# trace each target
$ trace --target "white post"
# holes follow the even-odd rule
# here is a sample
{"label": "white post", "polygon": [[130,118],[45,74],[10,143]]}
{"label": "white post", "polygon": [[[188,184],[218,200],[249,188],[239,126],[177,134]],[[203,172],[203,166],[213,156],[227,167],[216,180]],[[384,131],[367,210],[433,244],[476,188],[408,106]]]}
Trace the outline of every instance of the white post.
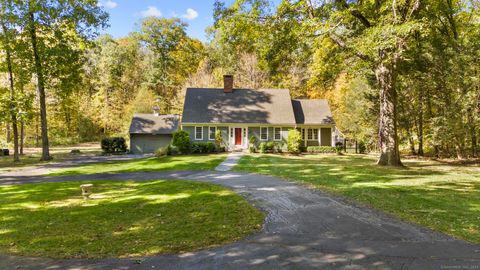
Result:
{"label": "white post", "polygon": [[321,146],[321,128],[319,128],[317,129],[318,135],[318,139],[317,137],[318,143],[318,145]]}
{"label": "white post", "polygon": [[334,144],[336,144],[335,139],[335,129],[333,126],[331,129],[331,138],[332,142],[330,143],[332,143],[332,147],[333,147],[337,146]]}

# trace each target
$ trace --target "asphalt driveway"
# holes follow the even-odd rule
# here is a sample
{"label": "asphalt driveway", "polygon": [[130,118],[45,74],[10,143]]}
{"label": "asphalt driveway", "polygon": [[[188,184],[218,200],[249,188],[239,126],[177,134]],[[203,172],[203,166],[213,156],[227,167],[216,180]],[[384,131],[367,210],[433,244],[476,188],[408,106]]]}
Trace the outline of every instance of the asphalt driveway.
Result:
{"label": "asphalt driveway", "polygon": [[0,269],[74,269],[78,270],[97,269],[299,269],[480,269],[480,246],[472,244],[404,222],[373,210],[355,205],[326,193],[308,188],[273,177],[232,172],[185,171],[179,172],[129,173],[55,177],[47,176],[0,176],[0,185],[83,180],[120,180],[187,179],[219,184],[230,188],[243,196],[253,204],[267,213],[263,231],[241,241],[218,248],[191,253],[140,258],[85,260],[57,260],[0,255]]}

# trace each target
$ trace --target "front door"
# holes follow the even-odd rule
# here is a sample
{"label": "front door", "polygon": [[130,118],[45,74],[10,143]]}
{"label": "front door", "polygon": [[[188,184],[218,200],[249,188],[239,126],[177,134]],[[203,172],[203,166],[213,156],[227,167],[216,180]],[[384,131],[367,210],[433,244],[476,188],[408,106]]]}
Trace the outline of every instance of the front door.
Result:
{"label": "front door", "polygon": [[240,128],[235,128],[235,145],[241,145],[242,143],[242,129]]}

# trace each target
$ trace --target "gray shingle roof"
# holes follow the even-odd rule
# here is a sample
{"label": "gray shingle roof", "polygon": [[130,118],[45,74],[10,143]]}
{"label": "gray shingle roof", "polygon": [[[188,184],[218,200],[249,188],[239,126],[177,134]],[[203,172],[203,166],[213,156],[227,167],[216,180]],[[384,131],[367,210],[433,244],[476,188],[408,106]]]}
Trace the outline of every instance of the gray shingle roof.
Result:
{"label": "gray shingle roof", "polygon": [[336,124],[332,116],[327,100],[315,99],[311,100],[305,99],[296,99],[292,100],[292,104],[297,124],[310,124],[314,125],[329,124]]}
{"label": "gray shingle roof", "polygon": [[222,88],[188,88],[186,92],[185,100],[182,118],[182,123],[248,123],[271,124],[295,124],[295,118],[288,89],[262,89],[258,90],[244,89],[236,89],[231,93],[224,93]]}
{"label": "gray shingle roof", "polygon": [[177,115],[166,115],[144,114],[136,113],[133,117],[130,127],[129,132],[131,134],[171,134],[178,130],[180,117]]}

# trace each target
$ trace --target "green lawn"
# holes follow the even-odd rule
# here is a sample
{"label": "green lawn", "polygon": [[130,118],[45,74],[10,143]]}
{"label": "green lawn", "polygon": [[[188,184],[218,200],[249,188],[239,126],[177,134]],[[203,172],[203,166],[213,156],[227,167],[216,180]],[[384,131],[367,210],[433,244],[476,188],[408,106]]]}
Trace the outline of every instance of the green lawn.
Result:
{"label": "green lawn", "polygon": [[0,186],[0,252],[11,254],[31,256],[42,256],[54,258],[93,258],[139,256],[189,251],[216,246],[238,240],[260,229],[263,223],[264,215],[235,193],[220,186],[190,181],[174,181],[157,180],[144,182],[95,181],[92,198],[86,201],[81,197],[79,185],[87,182],[73,182]]}
{"label": "green lawn", "polygon": [[[84,143],[75,145],[67,146],[55,146],[50,148],[50,154],[52,155],[53,159],[49,161],[40,161],[41,155],[41,148],[25,148],[25,155],[20,156],[20,162],[13,162],[13,151],[14,150],[10,149],[10,156],[0,156],[0,173],[2,172],[16,170],[24,166],[37,165],[45,164],[51,162],[58,162],[68,158],[72,158],[82,156],[89,156],[100,155],[102,152],[98,143]],[[70,151],[74,149],[80,150],[82,154],[71,154]]]}
{"label": "green lawn", "polygon": [[480,166],[454,166],[432,161],[426,161],[404,160],[405,168],[380,167],[375,164],[375,157],[355,155],[338,156],[334,155],[279,156],[272,155],[249,155],[242,158],[235,170],[278,176],[292,180],[310,184],[321,189],[342,195],[397,216],[405,220],[411,221],[442,232],[476,243],[480,243]]}
{"label": "green lawn", "polygon": [[226,158],[226,154],[212,154],[208,155],[197,155],[175,156],[170,156],[159,158],[155,157],[125,161],[117,161],[89,164],[57,171],[50,174],[55,176],[68,175],[103,173],[137,172],[141,171],[145,172],[169,170],[212,170],[222,162]]}

